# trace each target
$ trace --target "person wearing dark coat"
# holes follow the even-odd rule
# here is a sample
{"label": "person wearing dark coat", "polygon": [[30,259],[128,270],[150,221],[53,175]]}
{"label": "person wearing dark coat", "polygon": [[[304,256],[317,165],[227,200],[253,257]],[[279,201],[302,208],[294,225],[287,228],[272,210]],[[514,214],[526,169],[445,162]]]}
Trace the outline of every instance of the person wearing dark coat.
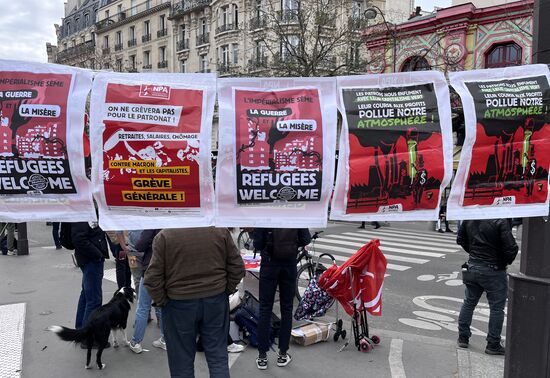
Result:
{"label": "person wearing dark coat", "polygon": [[104,271],[104,261],[109,258],[107,242],[105,233],[96,222],[77,222],[71,224],[71,236],[73,244],[75,248],[74,256],[77,264],[83,273],[81,291],[78,303],[75,325],[76,330],[86,325],[86,324],[91,313],[102,305],[102,283]]}
{"label": "person wearing dark coat", "polygon": [[465,298],[460,313],[458,323],[459,332],[458,347],[468,348],[471,334],[470,327],[475,308],[482,294],[486,293],[490,309],[486,349],[485,353],[492,355],[505,355],[505,349],[501,344],[501,334],[504,318],[504,310],[506,302],[508,286],[506,270],[508,265],[512,264],[518,252],[518,246],[512,234],[510,221],[506,219],[491,219],[487,220],[467,220],[462,223],[457,236],[457,242],[469,255],[468,262],[462,266],[463,281],[465,285]]}

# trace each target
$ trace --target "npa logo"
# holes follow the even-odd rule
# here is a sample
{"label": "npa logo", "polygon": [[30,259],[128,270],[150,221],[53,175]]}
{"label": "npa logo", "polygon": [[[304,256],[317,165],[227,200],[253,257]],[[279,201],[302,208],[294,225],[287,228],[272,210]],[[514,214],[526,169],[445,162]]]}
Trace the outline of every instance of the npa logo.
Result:
{"label": "npa logo", "polygon": [[147,85],[141,84],[139,97],[155,98],[170,99],[170,90],[171,90],[169,86],[161,85]]}

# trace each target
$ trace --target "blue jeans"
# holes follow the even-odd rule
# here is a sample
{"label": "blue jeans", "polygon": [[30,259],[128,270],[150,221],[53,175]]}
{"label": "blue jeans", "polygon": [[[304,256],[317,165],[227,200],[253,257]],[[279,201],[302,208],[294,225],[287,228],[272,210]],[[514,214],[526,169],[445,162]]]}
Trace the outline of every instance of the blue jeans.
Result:
{"label": "blue jeans", "polygon": [[86,325],[91,313],[102,305],[102,282],[104,270],[104,261],[98,261],[96,262],[89,262],[80,268],[83,274],[81,292],[78,304],[75,326],[76,330]]}
{"label": "blue jeans", "polygon": [[172,378],[194,378],[194,363],[196,347],[197,332],[201,337],[211,378],[229,378],[227,347],[227,336],[229,328],[229,308],[228,297],[225,292],[211,297],[188,300],[170,300],[162,309],[162,314],[170,373]]}
{"label": "blue jeans", "polygon": [[507,297],[508,284],[506,270],[495,270],[489,267],[478,265],[470,265],[468,271],[471,272],[471,279],[465,281],[465,298],[460,312],[458,324],[459,332],[460,337],[468,339],[471,335],[470,327],[474,310],[484,291],[486,294],[490,309],[490,314],[488,328],[488,334],[486,339],[489,346],[499,346],[501,339],[501,334],[504,318],[504,309]]}
{"label": "blue jeans", "polygon": [[[139,290],[140,294],[138,298],[134,327],[134,334],[131,340],[137,343],[141,343],[144,337],[145,331],[148,323],[148,319],[152,303],[152,300],[148,292],[143,283],[145,279],[141,278],[139,285]],[[157,319],[161,319],[161,310],[159,307],[155,307]],[[163,328],[163,324],[162,320],[160,320],[160,333],[162,338],[164,339]]]}
{"label": "blue jeans", "polygon": [[297,267],[295,261],[289,263],[272,261],[268,259],[262,259],[260,271],[259,289],[260,315],[258,326],[258,351],[263,356],[269,349],[271,344],[269,338],[271,331],[271,321],[274,302],[277,286],[279,286],[280,305],[281,315],[281,324],[279,334],[279,349],[282,354],[286,353],[289,347],[292,324],[293,303],[294,299],[296,284]]}

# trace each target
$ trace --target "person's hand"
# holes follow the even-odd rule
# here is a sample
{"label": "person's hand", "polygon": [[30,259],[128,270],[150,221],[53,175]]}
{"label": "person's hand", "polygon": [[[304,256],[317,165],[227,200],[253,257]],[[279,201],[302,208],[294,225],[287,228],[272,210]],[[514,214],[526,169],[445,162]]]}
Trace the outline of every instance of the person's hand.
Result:
{"label": "person's hand", "polygon": [[118,254],[118,259],[120,260],[124,260],[128,257],[127,256],[128,251],[126,249],[122,248],[121,249]]}

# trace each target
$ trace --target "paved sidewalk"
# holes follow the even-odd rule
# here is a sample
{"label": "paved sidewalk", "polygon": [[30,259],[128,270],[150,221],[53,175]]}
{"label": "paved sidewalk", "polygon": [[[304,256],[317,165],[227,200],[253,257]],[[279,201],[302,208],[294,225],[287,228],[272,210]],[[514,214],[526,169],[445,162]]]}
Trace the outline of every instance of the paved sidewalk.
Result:
{"label": "paved sidewalk", "polygon": [[[73,266],[69,251],[50,248],[50,228],[40,224],[33,224],[28,227],[31,243],[30,256],[0,256],[0,275],[3,283],[0,287],[0,378],[21,376],[29,378],[70,377],[84,376],[97,377],[169,377],[165,351],[152,347],[151,342],[158,337],[158,330],[154,321],[149,325],[143,345],[149,351],[137,356],[126,347],[105,350],[103,361],[107,366],[104,371],[84,371],[85,351],[61,340],[45,329],[52,324],[73,326],[80,286],[81,271]],[[383,329],[374,328],[371,332],[381,337],[381,344],[368,354],[361,353],[350,345],[341,352],[336,351],[343,344],[330,341],[305,347],[292,344],[290,351],[294,360],[289,366],[283,369],[276,366],[274,353],[269,354],[270,364],[268,371],[260,372],[255,367],[256,348],[248,348],[241,355],[230,355],[231,373],[233,377],[387,377],[502,377],[504,358],[483,355],[483,345],[472,345],[470,349],[457,351],[454,341]],[[207,377],[207,368],[203,353],[197,353],[196,377]],[[116,289],[115,283],[104,279],[104,302],[108,300]],[[244,284],[253,292],[256,281],[251,279]],[[128,334],[132,335],[133,311],[130,316]],[[106,269],[114,269],[114,261],[107,261]],[[346,326],[349,335],[349,321],[345,321]],[[22,350],[22,371],[17,373],[20,368]],[[377,327],[384,322],[376,321]]]}

